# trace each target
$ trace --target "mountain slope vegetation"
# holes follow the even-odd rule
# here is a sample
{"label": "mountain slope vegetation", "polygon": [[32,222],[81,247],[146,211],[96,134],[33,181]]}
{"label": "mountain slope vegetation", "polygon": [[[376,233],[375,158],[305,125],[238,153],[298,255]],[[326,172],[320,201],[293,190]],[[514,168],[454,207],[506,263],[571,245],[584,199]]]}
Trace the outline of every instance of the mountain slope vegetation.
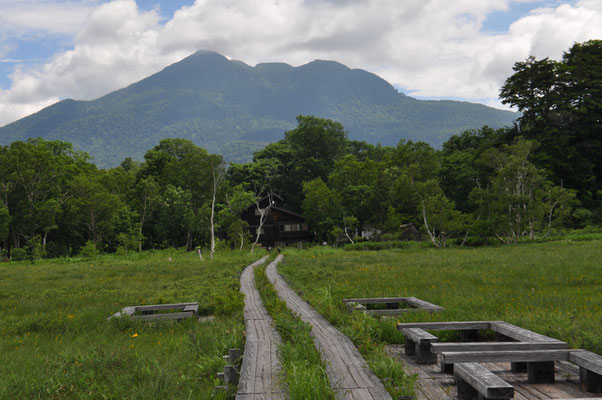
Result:
{"label": "mountain slope vegetation", "polygon": [[194,54],[141,81],[92,101],[63,100],[36,113],[0,128],[0,145],[40,136],[46,140],[63,140],[72,143],[75,149],[88,152],[100,167],[113,167],[127,157],[141,160],[143,155],[163,138],[186,138],[214,153],[220,153],[229,161],[242,162],[250,160],[252,154],[267,144],[281,139],[285,131],[294,128],[297,115],[313,115],[342,122],[351,139],[362,140],[373,144],[396,145],[400,139],[421,140],[438,147],[452,135],[467,129],[478,128],[486,124],[495,128],[512,124],[517,114],[471,103],[454,101],[422,101],[403,95],[381,78],[364,70],[352,69],[333,61],[316,61],[297,67],[281,63],[265,63],[252,67],[213,52],[202,51]]}

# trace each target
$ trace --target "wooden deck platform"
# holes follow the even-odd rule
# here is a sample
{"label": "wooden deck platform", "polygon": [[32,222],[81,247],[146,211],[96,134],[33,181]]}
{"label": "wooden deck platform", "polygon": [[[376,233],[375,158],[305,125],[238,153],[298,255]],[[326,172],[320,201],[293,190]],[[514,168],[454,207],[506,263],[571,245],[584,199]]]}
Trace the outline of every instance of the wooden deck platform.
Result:
{"label": "wooden deck platform", "polygon": [[[331,386],[335,390],[337,399],[355,399],[360,400],[383,399],[392,399],[378,378],[369,367],[364,359],[349,338],[341,333],[306,302],[299,297],[278,274],[275,262],[266,267],[266,274],[269,280],[273,285],[279,296],[286,302],[289,309],[312,326],[312,334],[316,347],[320,352],[327,365],[326,370]],[[283,256],[279,255],[277,261],[281,260]]]}
{"label": "wooden deck platform", "polygon": [[[510,372],[510,363],[506,362],[498,363],[480,363],[485,367],[504,380],[514,386],[515,391],[514,398],[518,400],[535,399],[600,399],[599,394],[585,392],[579,388],[579,368],[570,362],[555,362],[556,383],[550,384],[527,384],[527,373],[518,373]],[[442,373],[438,364],[418,364],[412,359],[405,355],[404,345],[389,345],[384,348],[390,356],[403,361],[405,371],[411,374],[417,374],[416,400],[458,400],[457,389],[454,383],[452,375]]]}
{"label": "wooden deck platform", "polygon": [[265,399],[279,400],[288,398],[286,391],[279,385],[278,380],[281,368],[277,353],[281,338],[275,329],[271,318],[261,301],[260,295],[255,286],[254,275],[254,268],[264,263],[268,258],[267,256],[246,267],[240,278],[241,291],[245,294],[244,318],[245,322],[246,339],[236,399],[238,400]]}

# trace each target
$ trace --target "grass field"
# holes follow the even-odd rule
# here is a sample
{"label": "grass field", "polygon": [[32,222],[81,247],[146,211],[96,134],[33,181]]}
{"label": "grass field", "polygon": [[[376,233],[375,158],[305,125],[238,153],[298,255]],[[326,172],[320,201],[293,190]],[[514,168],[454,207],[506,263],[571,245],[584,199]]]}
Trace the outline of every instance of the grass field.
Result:
{"label": "grass field", "polygon": [[[0,399],[106,398],[123,399],[210,398],[216,382],[215,375],[225,364],[222,357],[230,347],[240,347],[243,341],[243,297],[239,290],[239,275],[244,267],[261,255],[244,252],[218,253],[214,261],[201,261],[193,254],[174,250],[125,256],[102,256],[96,259],[48,262],[0,264]],[[107,323],[106,318],[127,305],[185,302],[199,302],[200,312],[217,316],[214,321],[202,323],[191,320],[148,324],[130,320],[113,320]]]}
{"label": "grass field", "polygon": [[[377,252],[348,252],[326,248],[303,251],[289,250],[279,271],[315,308],[344,332],[361,348],[368,348],[375,343],[401,342],[402,337],[394,328],[396,322],[459,320],[503,320],[568,342],[571,347],[588,349],[602,355],[602,240],[577,242],[563,241],[548,243],[482,248],[393,250]],[[352,297],[393,297],[414,296],[444,307],[444,312],[435,314],[415,313],[400,317],[379,319],[356,313],[349,315],[344,308],[341,299]]]}
{"label": "grass field", "polygon": [[[110,398],[115,399],[203,399],[222,396],[212,391],[217,382],[215,375],[224,365],[222,357],[228,348],[241,346],[244,340],[243,297],[239,291],[239,275],[243,268],[262,255],[237,252],[218,253],[214,261],[201,261],[193,254],[176,251],[162,251],[122,256],[100,256],[94,259],[54,260],[31,264],[14,262],[0,264],[0,399]],[[429,249],[421,248],[375,252],[352,252],[319,247],[308,250],[288,250],[279,271],[304,298],[354,341],[376,373],[394,396],[411,394],[412,377],[405,375],[399,365],[384,355],[382,348],[385,343],[400,343],[403,337],[395,328],[396,321],[465,320],[500,319],[568,342],[571,346],[602,353],[602,240],[595,239],[587,241],[568,241],[485,248]],[[281,350],[288,376],[285,381],[294,399],[310,395],[330,397],[323,370],[309,339],[307,326],[291,316],[264,279],[258,274],[257,279],[264,299],[285,341]],[[386,296],[415,296],[445,307],[446,311],[436,314],[413,313],[403,317],[377,319],[360,313],[348,314],[340,301],[346,297],[381,297]],[[192,321],[147,324],[126,319],[106,321],[108,316],[129,305],[198,301],[201,313],[217,315],[213,322],[200,323]]]}

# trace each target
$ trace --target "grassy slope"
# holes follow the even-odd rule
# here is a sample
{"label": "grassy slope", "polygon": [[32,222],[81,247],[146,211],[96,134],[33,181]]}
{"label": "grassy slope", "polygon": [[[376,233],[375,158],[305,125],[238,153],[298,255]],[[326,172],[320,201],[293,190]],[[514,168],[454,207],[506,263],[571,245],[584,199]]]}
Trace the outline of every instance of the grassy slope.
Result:
{"label": "grassy slope", "polygon": [[[305,252],[289,251],[284,263],[279,269],[293,287],[302,292],[307,300],[362,347],[367,340],[379,342],[399,342],[402,336],[391,330],[395,322],[451,320],[503,320],[568,342],[570,346],[602,353],[602,338],[599,331],[602,321],[602,240],[587,242],[562,242],[473,249],[426,249],[373,252],[346,252],[328,249],[318,249]],[[410,314],[400,318],[384,319],[380,322],[358,323],[362,318],[345,314],[341,301],[344,297],[381,297],[386,296],[415,296],[445,307],[446,311],[438,314]]]}
{"label": "grassy slope", "polygon": [[[222,356],[230,347],[241,347],[244,328],[242,317],[243,297],[239,292],[239,275],[243,267],[260,256],[236,252],[217,254],[215,261],[200,261],[195,255],[172,251],[122,257],[104,256],[94,260],[64,263],[37,263],[32,265],[16,263],[0,264],[0,399],[29,398],[140,398],[148,399],[179,398],[210,398],[215,382],[215,373],[225,365]],[[201,324],[191,320],[179,323],[144,324],[126,320],[107,322],[107,317],[127,305],[182,302],[198,301],[202,312],[219,316],[215,321]]]}

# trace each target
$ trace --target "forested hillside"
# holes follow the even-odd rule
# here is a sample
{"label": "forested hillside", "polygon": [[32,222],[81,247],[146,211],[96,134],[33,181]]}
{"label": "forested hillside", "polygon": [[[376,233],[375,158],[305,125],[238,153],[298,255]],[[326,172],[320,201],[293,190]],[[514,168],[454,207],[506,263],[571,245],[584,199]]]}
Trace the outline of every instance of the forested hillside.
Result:
{"label": "forested hillside", "polygon": [[252,163],[226,165],[222,156],[211,154],[184,138],[167,138],[147,152],[142,163],[127,158],[117,167],[104,171],[88,161],[87,154],[75,151],[68,142],[33,139],[0,147],[0,242],[3,254],[18,258],[34,258],[184,246],[189,250],[211,244],[211,226],[215,226],[217,246],[241,247],[248,243],[250,236],[245,223],[239,214],[267,192],[278,193],[292,210],[303,213],[316,240],[337,244],[350,243],[361,230],[381,230],[380,240],[401,238],[403,224],[411,223],[418,227],[423,239],[435,246],[510,243],[543,238],[566,229],[602,225],[602,147],[601,122],[602,40],[573,45],[560,62],[530,58],[515,65],[515,72],[500,91],[502,100],[518,106],[524,114],[517,125],[496,130],[486,126],[450,137],[439,151],[426,143],[400,140],[395,147],[350,140],[342,123],[313,116],[298,116],[296,127],[284,133],[284,138],[255,153]]}
{"label": "forested hillside", "polygon": [[297,115],[309,115],[336,120],[344,124],[351,139],[363,140],[373,144],[394,145],[401,139],[424,141],[438,148],[448,137],[466,129],[477,128],[485,124],[497,128],[512,124],[518,114],[471,103],[452,101],[422,101],[400,94],[390,84],[373,74],[330,61],[315,61],[297,68],[281,63],[267,63],[251,67],[239,61],[231,61],[214,52],[198,52],[162,71],[128,87],[92,101],[64,100],[30,116],[0,128],[0,144],[37,137],[47,140],[63,140],[73,144],[74,149],[88,152],[99,167],[116,167],[126,156],[141,161],[144,154],[166,137],[187,139],[211,152],[223,155],[227,161],[242,162],[249,161],[253,152],[262,148],[267,144],[281,139],[284,131],[294,128]]}

